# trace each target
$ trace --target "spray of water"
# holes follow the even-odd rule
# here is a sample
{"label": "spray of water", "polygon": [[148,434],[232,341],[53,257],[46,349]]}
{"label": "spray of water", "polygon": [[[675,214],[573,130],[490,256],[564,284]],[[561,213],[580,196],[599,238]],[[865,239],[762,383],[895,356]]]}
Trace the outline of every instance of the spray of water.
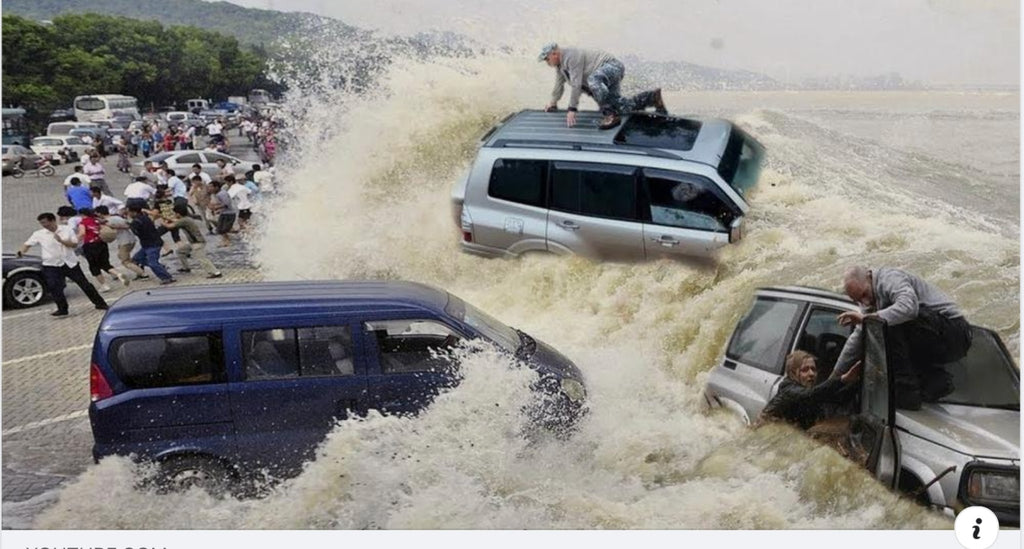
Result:
{"label": "spray of water", "polygon": [[[946,528],[947,521],[888,492],[857,467],[784,425],[749,430],[725,413],[707,413],[701,407],[704,381],[756,286],[797,283],[833,288],[847,264],[897,265],[923,274],[957,298],[974,322],[997,328],[1016,352],[1019,264],[1015,225],[1006,234],[1005,223],[928,193],[908,191],[940,177],[944,165],[905,167],[912,154],[840,133],[783,110],[736,109],[732,117],[766,145],[771,159],[753,196],[748,237],[700,267],[668,261],[639,264],[596,263],[580,258],[531,256],[512,261],[480,259],[460,253],[449,204],[449,189],[472,161],[478,137],[508,111],[544,104],[549,74],[528,55],[490,52],[461,58],[392,56],[370,90],[294,86],[290,123],[293,145],[277,173],[285,193],[266,207],[256,254],[267,279],[377,278],[418,280],[447,289],[511,324],[555,345],[581,367],[588,385],[590,412],[571,441],[525,439],[519,408],[529,399],[528,374],[498,354],[483,352],[466,358],[464,382],[415,419],[373,416],[337,426],[302,474],[258,500],[217,500],[199,491],[160,496],[135,488],[136,468],[124,459],[108,459],[71,483],[35,526],[58,528]],[[703,109],[709,116],[730,112],[727,104]],[[111,498],[92,498],[100,488]],[[684,106],[688,96],[669,97]]]}

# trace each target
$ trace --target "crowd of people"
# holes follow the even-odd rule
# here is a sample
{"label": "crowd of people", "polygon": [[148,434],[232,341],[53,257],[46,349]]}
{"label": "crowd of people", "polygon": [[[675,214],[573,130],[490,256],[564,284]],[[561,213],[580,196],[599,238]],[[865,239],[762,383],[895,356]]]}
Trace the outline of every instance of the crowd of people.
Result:
{"label": "crowd of people", "polygon": [[[272,174],[256,162],[241,172],[241,164],[233,165],[218,159],[216,173],[207,173],[200,164],[194,164],[187,173],[177,173],[165,163],[146,161],[119,198],[111,191],[99,151],[91,148],[64,181],[64,204],[52,212],[41,213],[37,218],[40,226],[17,252],[22,255],[35,245],[41,248],[45,284],[57,307],[52,316],[62,317],[69,314],[64,291],[66,277],[78,284],[98,309],[106,309],[106,303],[101,294],[112,290],[111,283],[119,282],[128,287],[133,280],[145,280],[154,275],[162,285],[177,282],[176,275],[192,273],[194,268],[201,269],[206,278],[215,279],[224,275],[207,253],[208,236],[216,236],[220,247],[228,247],[249,229],[251,220],[258,210],[264,191],[272,188]],[[119,151],[118,170],[127,156],[142,151],[158,131],[163,137],[160,147],[194,147],[196,136],[178,128],[157,128],[142,128],[137,151],[131,141],[115,143]],[[259,145],[262,159],[267,157],[264,151],[274,140],[272,122],[263,127],[254,124],[251,133],[247,124],[240,129],[255,145]],[[228,143],[222,127],[206,137],[206,148],[226,147]],[[172,253],[179,265],[174,270],[164,263]],[[97,284],[93,285],[85,276],[82,268],[87,268]],[[111,259],[111,244],[119,266],[115,267]],[[271,144],[270,160],[275,151]]]}

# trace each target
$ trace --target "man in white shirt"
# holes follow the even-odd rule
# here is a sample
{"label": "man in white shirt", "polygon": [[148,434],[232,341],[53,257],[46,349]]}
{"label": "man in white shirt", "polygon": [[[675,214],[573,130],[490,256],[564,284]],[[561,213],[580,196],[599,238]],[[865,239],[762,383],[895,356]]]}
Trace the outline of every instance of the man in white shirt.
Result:
{"label": "man in white shirt", "polygon": [[219,120],[215,120],[206,126],[208,136],[211,143],[215,143],[221,141],[223,138],[223,127]]}
{"label": "man in white shirt", "polygon": [[187,177],[191,180],[193,176],[199,176],[202,180],[203,183],[208,185],[212,180],[211,176],[203,171],[200,164],[197,163],[192,165],[191,172]]}
{"label": "man in white shirt", "polygon": [[244,230],[252,214],[251,213],[250,189],[240,182],[236,180],[234,176],[228,176],[227,181],[231,184],[227,191],[233,202],[235,207],[238,211],[239,229]]}
{"label": "man in white shirt", "polygon": [[124,202],[103,193],[101,187],[95,186],[89,188],[93,198],[93,210],[100,206],[106,206],[110,212],[118,212],[124,208]]}
{"label": "man in white shirt", "polygon": [[136,177],[134,181],[125,188],[124,195],[126,199],[126,204],[129,208],[134,204],[138,205],[142,208],[148,208],[148,201],[156,193],[156,189],[148,183],[148,177],[141,175]]}
{"label": "man in white shirt", "polygon": [[66,189],[71,186],[71,182],[73,178],[79,178],[82,184],[84,185],[89,183],[89,177],[83,173],[83,169],[81,165],[77,165],[73,167],[73,172],[66,177],[63,183]]}
{"label": "man in white shirt", "polygon": [[183,180],[177,176],[175,172],[169,169],[167,172],[168,177],[167,181],[168,189],[171,193],[174,200],[176,203],[179,199],[187,202],[187,188]]}
{"label": "man in white shirt", "polygon": [[58,309],[50,315],[58,317],[68,316],[68,303],[64,294],[65,278],[69,278],[76,283],[89,298],[98,310],[108,310],[108,305],[94,287],[86,278],[80,267],[78,258],[74,251],[78,243],[77,235],[67,225],[58,225],[56,216],[52,213],[47,212],[39,215],[36,219],[43,228],[35,231],[16,253],[18,257],[23,256],[32,246],[39,245],[41,249],[43,274],[46,287]]}

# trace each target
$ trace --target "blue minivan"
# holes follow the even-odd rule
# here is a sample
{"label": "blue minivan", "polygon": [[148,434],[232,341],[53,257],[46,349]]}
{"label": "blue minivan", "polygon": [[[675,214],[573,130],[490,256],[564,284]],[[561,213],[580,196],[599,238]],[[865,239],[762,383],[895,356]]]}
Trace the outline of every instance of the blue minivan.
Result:
{"label": "blue minivan", "polygon": [[445,291],[411,282],[318,281],[174,287],[132,292],[113,304],[98,328],[92,355],[90,420],[94,438],[94,459],[118,454],[160,464],[162,482],[173,487],[200,485],[210,488],[258,475],[280,478],[295,475],[337,421],[376,410],[386,414],[415,414],[429,404],[436,394],[459,383],[457,368],[444,353],[464,340],[483,338],[509,353],[539,373],[535,388],[551,396],[540,411],[529,411],[543,426],[569,433],[584,409],[585,390],[581,373],[571,361],[544,343],[507,326]]}

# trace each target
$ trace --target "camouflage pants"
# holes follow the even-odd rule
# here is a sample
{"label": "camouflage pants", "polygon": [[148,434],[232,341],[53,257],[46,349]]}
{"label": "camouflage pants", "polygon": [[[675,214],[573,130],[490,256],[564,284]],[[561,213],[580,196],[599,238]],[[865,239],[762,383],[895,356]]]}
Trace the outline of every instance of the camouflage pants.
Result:
{"label": "camouflage pants", "polygon": [[654,105],[655,91],[645,91],[629,98],[623,97],[620,93],[620,86],[625,70],[624,65],[616,59],[612,59],[603,64],[587,77],[586,85],[588,91],[600,107],[603,114],[620,114],[641,110]]}

